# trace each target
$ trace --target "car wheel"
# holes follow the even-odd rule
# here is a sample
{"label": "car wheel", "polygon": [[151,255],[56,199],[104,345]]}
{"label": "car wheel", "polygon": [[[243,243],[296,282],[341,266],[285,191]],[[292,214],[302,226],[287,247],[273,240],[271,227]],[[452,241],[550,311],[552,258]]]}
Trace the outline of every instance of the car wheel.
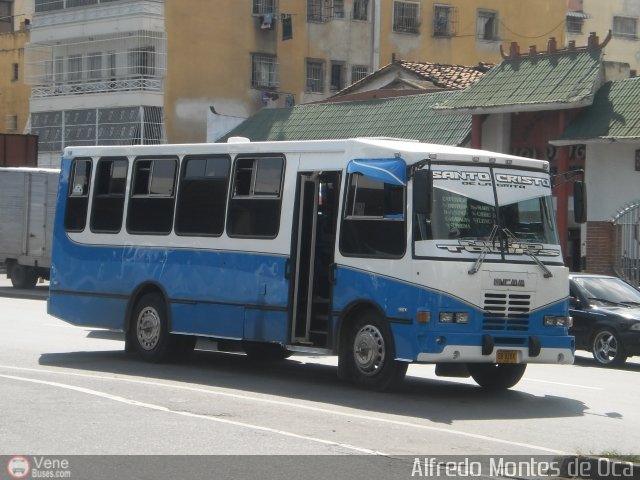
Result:
{"label": "car wheel", "polygon": [[626,360],[626,353],[618,335],[613,329],[601,329],[595,333],[591,344],[593,357],[601,366],[614,366],[623,364]]}
{"label": "car wheel", "polygon": [[372,312],[368,312],[357,318],[351,328],[348,343],[348,350],[346,358],[349,376],[355,385],[359,387],[377,391],[390,390],[398,386],[404,378],[408,366],[406,362],[395,361],[395,349],[391,330],[387,322],[378,315]]}
{"label": "car wheel", "polygon": [[526,369],[526,364],[501,364],[479,363],[469,363],[467,366],[469,372],[478,385],[488,390],[504,390],[515,386],[523,376]]}

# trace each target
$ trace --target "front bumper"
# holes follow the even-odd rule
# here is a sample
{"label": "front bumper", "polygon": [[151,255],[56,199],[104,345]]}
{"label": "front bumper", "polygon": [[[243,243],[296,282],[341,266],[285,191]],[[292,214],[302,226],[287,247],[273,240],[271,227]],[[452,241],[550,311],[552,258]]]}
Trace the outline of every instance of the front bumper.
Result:
{"label": "front bumper", "polygon": [[497,363],[497,351],[502,350],[517,351],[517,363],[565,364],[572,364],[574,361],[574,352],[569,348],[542,348],[537,355],[531,355],[529,347],[511,346],[498,346],[489,353],[483,353],[483,346],[452,345],[447,345],[440,353],[429,353],[423,352],[418,354],[417,361],[423,363],[438,363],[442,362],[453,363]]}

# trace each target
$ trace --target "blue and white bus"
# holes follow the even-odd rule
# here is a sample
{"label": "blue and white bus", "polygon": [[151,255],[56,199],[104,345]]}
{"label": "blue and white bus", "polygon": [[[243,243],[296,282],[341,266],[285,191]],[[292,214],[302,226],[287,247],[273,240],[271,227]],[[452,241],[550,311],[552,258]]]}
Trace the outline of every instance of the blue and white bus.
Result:
{"label": "blue and white bus", "polygon": [[192,351],[197,337],[214,338],[221,350],[242,347],[248,356],[262,360],[282,360],[293,352],[338,355],[338,375],[362,387],[383,391],[402,381],[409,363],[434,363],[438,375],[471,376],[484,388],[510,388],[521,379],[527,363],[569,364],[574,360],[574,341],[568,334],[568,271],[563,264],[554,217],[548,162],[483,151],[400,140],[367,138],[325,141],[255,142],[238,137],[225,144],[71,147],[64,149],[53,242],[49,313],[73,324],[125,331],[125,348],[150,361],[164,361]]}

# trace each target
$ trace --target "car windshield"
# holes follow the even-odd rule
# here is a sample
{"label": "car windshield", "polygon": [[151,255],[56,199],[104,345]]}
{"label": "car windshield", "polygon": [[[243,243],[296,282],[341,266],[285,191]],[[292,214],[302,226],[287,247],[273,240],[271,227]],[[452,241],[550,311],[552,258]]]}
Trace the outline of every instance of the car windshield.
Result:
{"label": "car windshield", "polygon": [[602,277],[574,277],[575,283],[581,287],[590,303],[602,306],[609,306],[613,305],[626,306],[640,306],[640,292],[620,279],[616,278]]}

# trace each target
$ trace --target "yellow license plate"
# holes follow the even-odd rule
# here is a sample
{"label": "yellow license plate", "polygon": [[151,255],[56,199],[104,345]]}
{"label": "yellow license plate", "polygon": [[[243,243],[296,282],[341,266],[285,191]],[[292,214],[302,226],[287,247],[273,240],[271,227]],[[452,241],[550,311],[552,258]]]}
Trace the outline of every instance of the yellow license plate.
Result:
{"label": "yellow license plate", "polygon": [[518,363],[518,351],[512,350],[497,350],[496,355],[496,363]]}

